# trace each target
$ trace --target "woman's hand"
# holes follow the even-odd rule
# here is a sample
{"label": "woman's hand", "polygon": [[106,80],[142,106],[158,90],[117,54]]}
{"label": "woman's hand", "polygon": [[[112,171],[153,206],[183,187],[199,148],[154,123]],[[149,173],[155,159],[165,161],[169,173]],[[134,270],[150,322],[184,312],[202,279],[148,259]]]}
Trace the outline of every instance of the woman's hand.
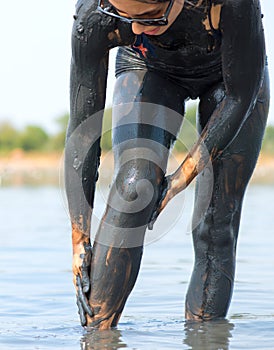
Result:
{"label": "woman's hand", "polygon": [[93,316],[93,312],[89,304],[88,299],[88,293],[90,289],[90,268],[92,253],[92,248],[90,243],[81,242],[74,248],[73,261],[72,265],[73,271],[73,280],[76,290],[76,295],[78,310],[80,317],[81,325],[86,327],[87,323],[87,315],[91,317]]}
{"label": "woman's hand", "polygon": [[169,201],[176,195],[187,187],[188,185],[198,173],[197,168],[197,162],[193,156],[194,154],[192,155],[189,154],[178,168],[174,173],[170,175],[165,177],[162,183],[160,193],[158,204],[156,210],[152,214],[150,221],[148,225],[148,229],[152,230],[155,222],[157,218],[162,211],[166,206]]}

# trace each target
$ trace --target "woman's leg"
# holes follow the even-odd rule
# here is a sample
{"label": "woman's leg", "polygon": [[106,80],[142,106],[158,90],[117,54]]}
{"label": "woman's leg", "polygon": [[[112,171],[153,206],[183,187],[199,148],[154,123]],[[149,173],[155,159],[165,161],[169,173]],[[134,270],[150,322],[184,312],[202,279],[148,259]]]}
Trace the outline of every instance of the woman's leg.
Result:
{"label": "woman's leg", "polygon": [[127,299],[135,283],[139,271],[143,248],[144,233],[159,196],[168,158],[169,148],[176,136],[182,121],[185,95],[172,83],[154,73],[140,70],[133,72],[124,73],[118,77],[114,93],[113,122],[113,147],[115,163],[115,174],[106,209],[94,242],[90,279],[91,287],[89,302],[94,312],[94,316],[88,319],[88,325],[104,329],[116,326]]}
{"label": "woman's leg", "polygon": [[[198,176],[197,183],[198,188],[207,187],[213,175],[213,188],[210,203],[206,210],[202,210],[204,198],[196,195],[193,222],[193,237],[195,253],[195,263],[186,299],[186,319],[207,320],[220,317],[225,317],[229,306],[233,290],[235,267],[236,247],[243,199],[246,188],[254,169],[258,157],[265,128],[269,103],[269,87],[268,76],[266,71],[264,83],[259,93],[256,106],[236,137],[223,153],[213,164],[213,174],[206,170]],[[218,87],[201,98],[199,109],[199,122],[202,129],[215,107],[223,97],[225,92],[222,86]]]}

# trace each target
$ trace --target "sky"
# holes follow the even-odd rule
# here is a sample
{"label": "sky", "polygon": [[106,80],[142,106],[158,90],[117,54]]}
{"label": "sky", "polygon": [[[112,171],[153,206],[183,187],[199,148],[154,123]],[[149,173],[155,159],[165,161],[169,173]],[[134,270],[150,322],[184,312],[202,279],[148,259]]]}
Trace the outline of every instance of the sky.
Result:
{"label": "sky", "polygon": [[[58,127],[56,119],[69,111],[69,90],[70,40],[74,9],[76,1],[64,0],[47,0],[43,1],[31,0],[15,0],[11,1],[1,0],[1,19],[0,23],[1,43],[0,66],[0,122],[8,121],[18,128],[22,128],[26,125],[33,124],[42,126],[49,132],[54,133]],[[264,23],[271,82],[271,90],[274,91],[274,43],[270,41],[274,36],[274,27],[273,22],[274,0],[261,0],[261,4],[264,15]],[[113,85],[115,79],[114,74],[114,52],[111,53],[107,95],[107,105],[111,104]],[[269,123],[274,124],[274,99],[270,108]]]}

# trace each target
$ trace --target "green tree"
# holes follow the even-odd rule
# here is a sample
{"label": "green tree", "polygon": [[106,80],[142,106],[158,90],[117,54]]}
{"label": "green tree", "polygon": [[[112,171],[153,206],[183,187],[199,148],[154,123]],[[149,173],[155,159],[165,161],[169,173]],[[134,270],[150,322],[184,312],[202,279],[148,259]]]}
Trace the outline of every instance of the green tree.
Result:
{"label": "green tree", "polygon": [[19,135],[18,131],[14,128],[10,122],[6,121],[5,121],[0,124],[0,147],[1,151],[9,151],[14,149],[20,147],[19,136]]}
{"label": "green tree", "polygon": [[25,128],[20,136],[20,144],[22,149],[26,151],[37,150],[42,150],[45,146],[46,145],[49,138],[48,134],[44,131],[41,127],[33,125],[30,125],[25,127]]}
{"label": "green tree", "polygon": [[187,108],[183,123],[182,124],[180,132],[178,133],[177,140],[174,146],[174,150],[178,152],[187,152],[196,141],[197,139],[196,123],[196,119],[197,105],[195,104],[191,104]]}
{"label": "green tree", "polygon": [[270,125],[266,128],[266,130],[263,141],[262,147],[262,151],[266,153],[274,154],[274,126]]}
{"label": "green tree", "polygon": [[63,150],[64,146],[65,146],[66,132],[69,119],[69,114],[67,113],[61,116],[56,119],[56,123],[57,123],[59,127],[59,130],[56,134],[51,137],[48,144],[48,148],[51,150],[58,151]]}
{"label": "green tree", "polygon": [[104,113],[102,134],[101,141],[101,145],[102,151],[107,151],[111,150],[112,146],[112,131],[111,133],[112,125],[112,108],[107,108],[109,109],[105,109]]}

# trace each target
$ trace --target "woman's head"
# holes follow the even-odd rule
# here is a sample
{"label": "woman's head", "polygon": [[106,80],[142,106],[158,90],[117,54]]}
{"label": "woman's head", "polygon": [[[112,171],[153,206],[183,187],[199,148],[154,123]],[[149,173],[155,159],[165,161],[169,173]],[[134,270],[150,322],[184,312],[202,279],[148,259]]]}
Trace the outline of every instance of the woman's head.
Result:
{"label": "woman's head", "polygon": [[[164,33],[171,25],[175,20],[183,8],[184,0],[107,0],[116,10],[117,14],[125,20],[131,22],[133,32],[138,35],[142,33],[149,35],[159,35]],[[101,7],[104,6],[101,0]]]}

